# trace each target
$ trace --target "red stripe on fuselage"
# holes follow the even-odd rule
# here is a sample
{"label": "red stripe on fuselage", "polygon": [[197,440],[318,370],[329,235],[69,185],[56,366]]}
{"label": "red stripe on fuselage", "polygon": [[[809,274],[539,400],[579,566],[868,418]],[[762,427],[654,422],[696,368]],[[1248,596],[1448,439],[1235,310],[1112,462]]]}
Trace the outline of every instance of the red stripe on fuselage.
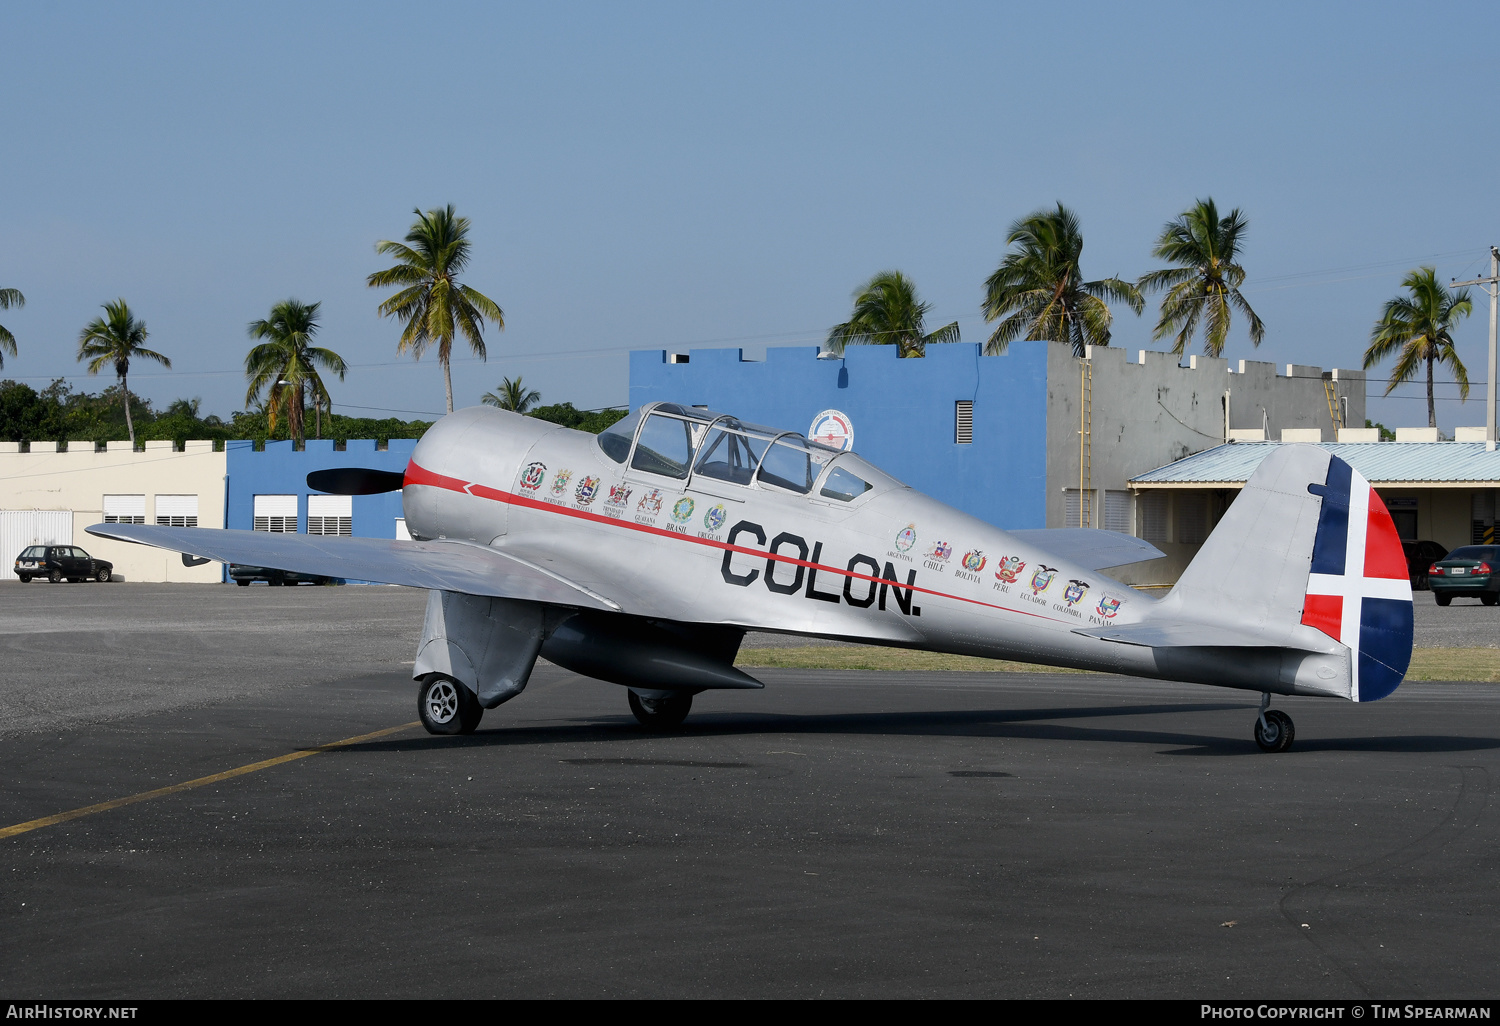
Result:
{"label": "red stripe on fuselage", "polygon": [[1062,623],[1070,622],[1042,614],[1004,606],[858,573],[771,552],[688,535],[652,526],[633,523],[583,510],[574,509],[432,472],[410,460],[405,473],[403,485],[424,485],[484,498],[516,506],[561,514],[591,522],[626,528],[639,532],[776,561],[859,580],[888,585],[901,589],[978,605],[1010,613]]}

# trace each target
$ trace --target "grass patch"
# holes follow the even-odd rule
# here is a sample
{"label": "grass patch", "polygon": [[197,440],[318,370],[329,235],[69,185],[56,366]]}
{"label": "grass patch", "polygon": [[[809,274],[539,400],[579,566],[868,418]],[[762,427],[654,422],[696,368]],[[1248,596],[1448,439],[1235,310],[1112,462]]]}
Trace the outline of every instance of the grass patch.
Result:
{"label": "grass patch", "polygon": [[1418,681],[1449,681],[1500,682],[1500,648],[1425,648],[1414,650],[1406,679]]}
{"label": "grass patch", "polygon": [[[735,664],[747,668],[755,667],[889,671],[938,671],[1080,673],[1091,672],[1011,661],[875,646],[808,646],[804,647],[743,649]],[[1433,681],[1500,682],[1500,648],[1429,648],[1414,650],[1406,680]]]}

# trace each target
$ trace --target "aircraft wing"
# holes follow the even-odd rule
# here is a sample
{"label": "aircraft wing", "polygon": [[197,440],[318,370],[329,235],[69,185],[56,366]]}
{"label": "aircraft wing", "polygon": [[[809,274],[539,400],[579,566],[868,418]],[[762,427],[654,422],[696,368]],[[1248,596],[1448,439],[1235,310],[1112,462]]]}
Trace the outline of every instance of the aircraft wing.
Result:
{"label": "aircraft wing", "polygon": [[100,523],[85,528],[91,535],[158,547],[228,563],[237,563],[325,576],[492,597],[498,597],[617,612],[619,604],[561,576],[496,550],[463,542],[313,536],[237,530]]}
{"label": "aircraft wing", "polygon": [[1140,562],[1163,557],[1164,553],[1145,540],[1118,532],[1091,528],[1061,528],[1057,529],[1034,529],[1007,531],[1010,535],[1033,544],[1058,557],[1072,561],[1094,570]]}

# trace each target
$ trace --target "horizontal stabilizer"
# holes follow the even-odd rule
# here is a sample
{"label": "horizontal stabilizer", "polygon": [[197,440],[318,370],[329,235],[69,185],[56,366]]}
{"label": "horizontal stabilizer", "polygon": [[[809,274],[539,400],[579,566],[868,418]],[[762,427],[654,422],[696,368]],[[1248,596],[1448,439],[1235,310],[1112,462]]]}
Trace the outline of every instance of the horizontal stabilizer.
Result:
{"label": "horizontal stabilizer", "polygon": [[1076,563],[1093,570],[1136,563],[1163,557],[1164,553],[1145,540],[1118,532],[1092,528],[1021,529],[1007,532],[1014,537],[1037,546],[1049,554]]}
{"label": "horizontal stabilizer", "polygon": [[208,559],[330,577],[617,612],[620,607],[609,599],[553,573],[488,547],[455,541],[423,541],[288,534],[254,531],[119,524],[94,524],[85,530],[96,536],[158,547]]}
{"label": "horizontal stabilizer", "polygon": [[[1206,647],[1228,647],[1251,648],[1284,647],[1285,640],[1253,629],[1240,629],[1232,626],[1186,622],[1148,622],[1136,624],[1124,624],[1101,628],[1075,628],[1073,633],[1116,643],[1157,648]],[[1319,646],[1318,651],[1332,652],[1336,650],[1336,645]]]}
{"label": "horizontal stabilizer", "polygon": [[306,479],[309,488],[326,493],[344,495],[364,495],[385,493],[402,489],[404,482],[404,473],[361,468],[334,468],[309,473]]}

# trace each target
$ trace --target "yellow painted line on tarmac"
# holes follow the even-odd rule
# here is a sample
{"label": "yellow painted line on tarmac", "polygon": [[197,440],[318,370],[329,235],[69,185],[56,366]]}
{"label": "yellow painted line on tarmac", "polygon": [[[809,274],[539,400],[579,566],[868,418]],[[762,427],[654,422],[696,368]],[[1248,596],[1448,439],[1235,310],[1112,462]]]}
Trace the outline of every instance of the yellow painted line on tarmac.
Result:
{"label": "yellow painted line on tarmac", "polygon": [[140,802],[177,793],[220,782],[347,746],[383,737],[419,726],[419,720],[408,723],[282,755],[192,780],[20,823],[0,829],[0,840],[31,831]]}

